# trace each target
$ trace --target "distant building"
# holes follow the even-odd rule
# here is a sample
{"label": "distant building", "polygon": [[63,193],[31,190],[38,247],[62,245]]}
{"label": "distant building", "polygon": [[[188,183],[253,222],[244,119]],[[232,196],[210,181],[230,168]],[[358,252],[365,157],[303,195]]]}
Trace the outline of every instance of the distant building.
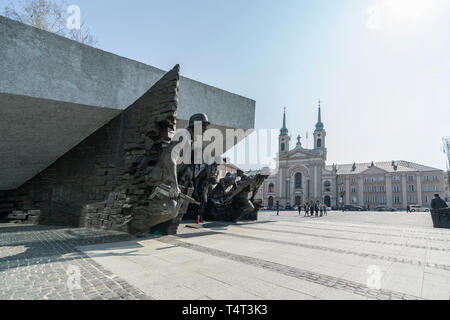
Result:
{"label": "distant building", "polygon": [[283,126],[280,131],[279,142],[279,167],[277,172],[266,180],[258,194],[262,199],[264,206],[273,207],[277,200],[281,206],[291,205],[302,205],[311,201],[324,203],[329,206],[355,205],[373,208],[380,206],[385,206],[399,209],[414,204],[428,206],[436,193],[449,198],[448,189],[448,175],[446,180],[442,170],[406,161],[393,161],[336,165],[327,165],[326,133],[321,118],[321,110],[319,104],[318,119],[314,133],[314,149],[307,149],[303,147],[299,136],[295,147],[290,149],[290,138],[286,124],[286,112],[283,116]]}
{"label": "distant building", "polygon": [[227,173],[236,174],[239,169],[240,171],[240,168],[239,168],[233,164],[231,162],[229,158],[224,158],[221,164],[218,165],[218,174],[217,181],[219,181],[226,176]]}
{"label": "distant building", "polygon": [[445,196],[445,200],[448,202],[450,202],[450,170],[444,174],[444,180]]}

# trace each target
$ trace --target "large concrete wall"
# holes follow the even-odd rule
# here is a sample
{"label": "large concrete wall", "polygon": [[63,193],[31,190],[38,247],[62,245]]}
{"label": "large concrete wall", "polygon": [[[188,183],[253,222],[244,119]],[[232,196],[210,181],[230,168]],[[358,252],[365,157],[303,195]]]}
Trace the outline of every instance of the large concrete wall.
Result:
{"label": "large concrete wall", "polygon": [[[112,54],[17,22],[0,16],[0,190],[15,189],[51,164],[55,160],[130,105],[164,75],[164,71],[148,65]],[[253,100],[180,76],[179,110],[178,115],[180,125],[184,126],[191,115],[197,113],[206,113],[214,126],[221,129],[230,128],[250,129],[254,127],[255,104]]]}
{"label": "large concrete wall", "polygon": [[130,233],[147,232],[153,227],[172,220],[174,217],[163,212],[163,206],[169,206],[172,202],[166,199],[150,201],[149,197],[156,186],[176,184],[176,164],[166,160],[171,155],[168,143],[176,128],[176,116],[178,104],[179,80],[179,66],[176,66],[131,106],[115,117],[61,157],[50,166],[16,190],[0,193],[0,204],[6,204],[0,211],[6,213],[16,210],[41,210],[40,223],[91,227],[125,231]]}

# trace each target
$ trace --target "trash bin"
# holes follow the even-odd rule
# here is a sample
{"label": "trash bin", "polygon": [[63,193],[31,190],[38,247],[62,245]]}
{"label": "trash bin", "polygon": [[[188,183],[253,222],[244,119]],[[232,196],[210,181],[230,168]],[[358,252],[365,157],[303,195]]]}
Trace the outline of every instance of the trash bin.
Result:
{"label": "trash bin", "polygon": [[450,230],[450,208],[443,208],[441,209],[432,210],[431,212],[431,216],[433,223],[434,228],[449,228]]}

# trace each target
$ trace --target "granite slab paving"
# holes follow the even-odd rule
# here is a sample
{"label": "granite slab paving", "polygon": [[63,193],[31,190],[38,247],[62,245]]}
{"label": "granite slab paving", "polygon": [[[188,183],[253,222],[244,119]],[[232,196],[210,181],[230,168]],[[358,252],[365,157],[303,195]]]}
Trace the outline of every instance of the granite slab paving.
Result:
{"label": "granite slab paving", "polygon": [[[182,224],[176,236],[152,237],[121,242],[84,246],[78,248],[100,265],[150,296],[163,300],[178,299],[295,299],[302,300],[325,299],[407,300],[412,299],[437,299],[448,300],[450,293],[450,230],[433,229],[429,214],[383,213],[373,212],[330,212],[326,218],[305,218],[294,212],[281,212],[279,216],[272,212],[262,212],[257,222],[223,223],[205,223],[201,227],[191,228],[191,223]],[[374,274],[378,282],[377,286],[372,282]]]}

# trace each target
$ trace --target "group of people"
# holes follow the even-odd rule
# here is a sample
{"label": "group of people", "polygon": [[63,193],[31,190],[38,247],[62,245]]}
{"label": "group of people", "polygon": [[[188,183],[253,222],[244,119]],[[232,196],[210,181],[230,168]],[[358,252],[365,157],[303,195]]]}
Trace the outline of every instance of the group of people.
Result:
{"label": "group of people", "polygon": [[314,216],[317,217],[327,216],[327,206],[318,202],[311,202],[306,204],[304,205],[306,206],[299,206],[298,211],[299,209],[299,213],[301,216],[302,210],[305,212],[305,217],[309,216],[312,217]]}

